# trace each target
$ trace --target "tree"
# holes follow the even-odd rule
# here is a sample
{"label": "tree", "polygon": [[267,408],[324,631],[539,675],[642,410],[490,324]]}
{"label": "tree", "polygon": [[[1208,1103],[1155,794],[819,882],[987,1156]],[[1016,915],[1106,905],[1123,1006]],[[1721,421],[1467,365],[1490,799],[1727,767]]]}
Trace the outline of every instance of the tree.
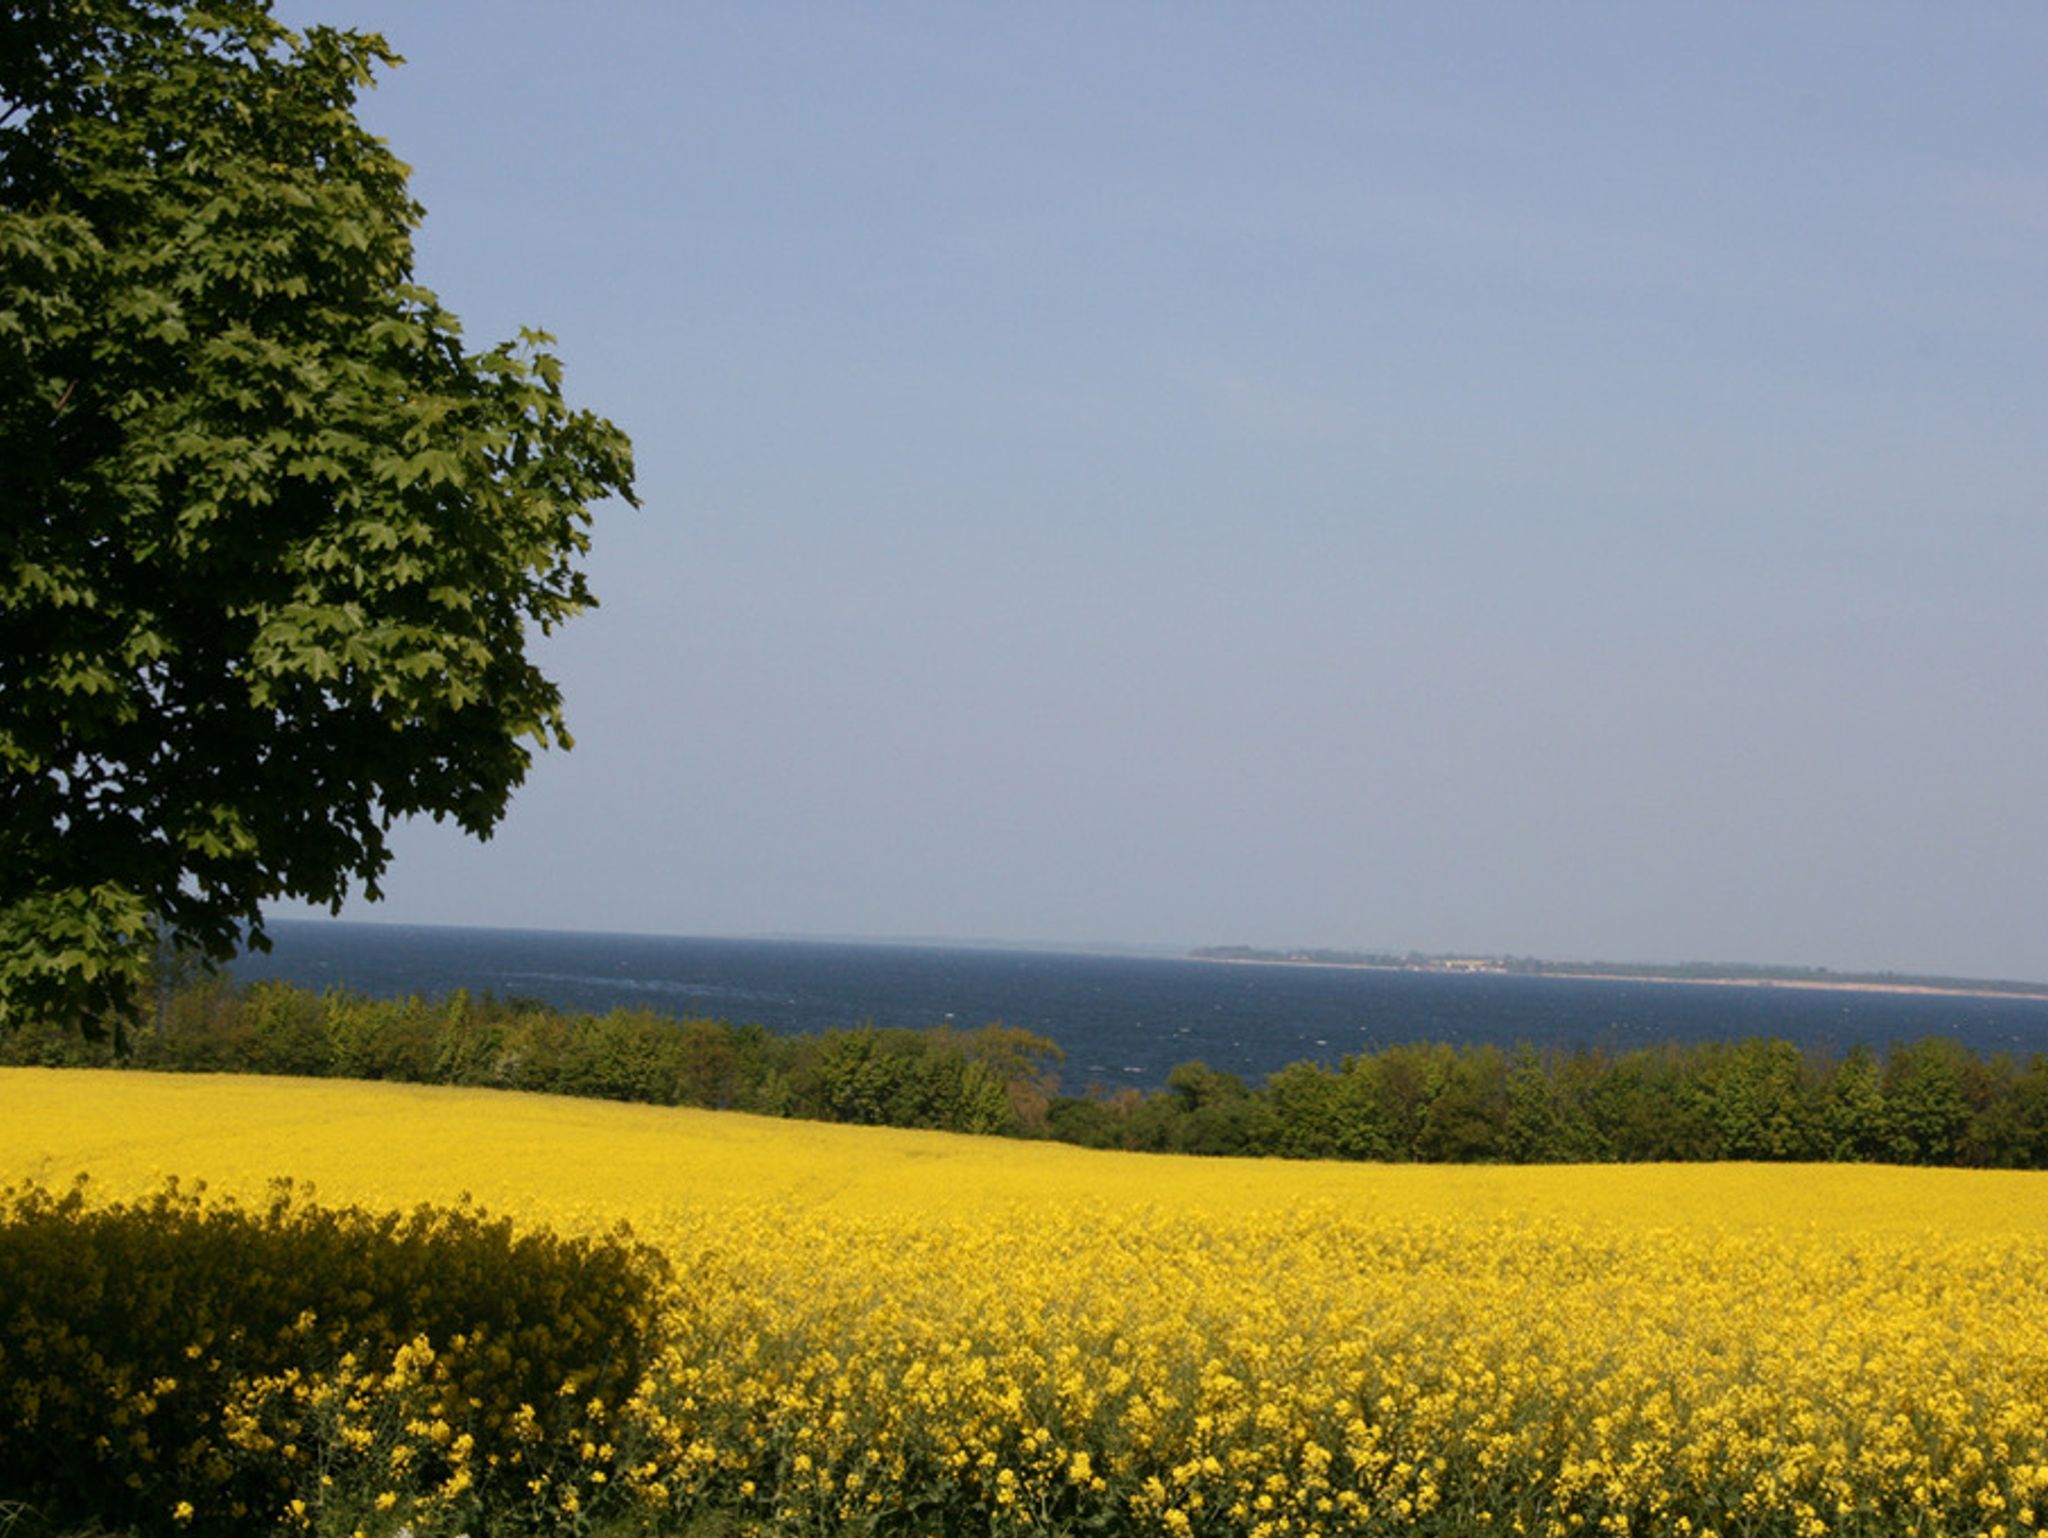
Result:
{"label": "tree", "polygon": [[1887,1056],[1882,1081],[1883,1110],[1887,1157],[1899,1163],[1937,1165],[1960,1163],[1958,1155],[1973,1113],[1967,1087],[1981,1067],[1967,1050],[1951,1038],[1928,1036],[1911,1043],[1893,1046]]}
{"label": "tree", "polygon": [[159,935],[216,960],[263,939],[263,904],[290,896],[336,907],[356,880],[376,899],[394,821],[423,813],[488,837],[539,746],[569,746],[558,689],[527,658],[528,631],[548,632],[594,602],[578,567],[594,502],[633,495],[630,443],[610,422],[567,405],[545,334],[471,353],[434,294],[414,282],[407,170],[353,115],[357,94],[397,58],[377,35],[280,26],[262,0],[15,0],[0,38],[0,1024],[42,1015],[117,1028]]}

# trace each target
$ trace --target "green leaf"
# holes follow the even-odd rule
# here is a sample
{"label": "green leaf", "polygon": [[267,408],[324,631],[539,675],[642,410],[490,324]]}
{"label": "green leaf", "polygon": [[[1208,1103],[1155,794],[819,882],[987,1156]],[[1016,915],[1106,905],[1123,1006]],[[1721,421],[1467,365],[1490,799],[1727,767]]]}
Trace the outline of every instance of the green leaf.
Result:
{"label": "green leaf", "polygon": [[588,605],[579,560],[591,507],[611,496],[633,501],[631,445],[610,423],[569,407],[544,333],[470,351],[457,318],[411,276],[418,219],[403,164],[355,118],[356,93],[393,57],[381,41],[341,30],[289,35],[262,0],[36,3],[54,67],[15,72],[0,191],[0,464],[38,491],[0,511],[0,797],[34,813],[10,819],[0,871],[0,1024],[41,1008],[86,1025],[118,1012],[133,948],[155,917],[201,951],[223,957],[276,897],[331,902],[354,882],[374,892],[390,858],[386,832],[401,812],[450,816],[488,834],[526,771],[522,738],[566,744],[556,688],[527,660],[527,641]]}

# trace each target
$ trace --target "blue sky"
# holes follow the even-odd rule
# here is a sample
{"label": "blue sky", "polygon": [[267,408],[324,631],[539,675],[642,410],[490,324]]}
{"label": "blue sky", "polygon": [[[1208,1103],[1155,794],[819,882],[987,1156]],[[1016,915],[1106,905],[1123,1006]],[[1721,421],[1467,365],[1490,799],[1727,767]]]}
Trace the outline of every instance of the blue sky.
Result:
{"label": "blue sky", "polygon": [[590,567],[603,607],[544,644],[579,745],[544,758],[489,844],[429,826],[403,831],[385,903],[349,916],[531,927],[1132,942],[1313,944],[1621,959],[1740,959],[2048,978],[2048,733],[2043,711],[2048,573],[2048,11],[2039,7],[1482,5],[562,5],[292,0],[284,15],[381,30],[408,59],[362,107],[416,173],[420,271],[483,345],[535,324],[557,334],[571,393],[634,436],[644,509],[603,508]]}

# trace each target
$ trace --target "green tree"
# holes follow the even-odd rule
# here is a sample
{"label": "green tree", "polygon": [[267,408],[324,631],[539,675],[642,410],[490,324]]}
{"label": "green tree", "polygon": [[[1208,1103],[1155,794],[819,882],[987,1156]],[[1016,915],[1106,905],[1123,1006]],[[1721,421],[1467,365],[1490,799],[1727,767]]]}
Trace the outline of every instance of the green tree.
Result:
{"label": "green tree", "polygon": [[1704,1113],[1703,1098],[1688,1081],[1689,1051],[1669,1042],[1661,1047],[1632,1050],[1600,1063],[1600,1072],[1586,1087],[1587,1110],[1597,1138],[1609,1157],[1626,1162],[1712,1159],[1719,1156],[1715,1130]]}
{"label": "green tree", "polygon": [[1903,1045],[1894,1045],[1887,1056],[1882,1081],[1886,1156],[1897,1163],[1936,1165],[1956,1163],[1971,1117],[1968,1088],[1975,1063],[1971,1054],[1952,1039],[1931,1036]]}
{"label": "green tree", "polygon": [[1814,1130],[1812,1076],[1799,1049],[1788,1041],[1751,1037],[1735,1043],[1702,1045],[1691,1050],[1689,1067],[1704,1115],[1714,1132],[1712,1147],[1717,1158],[1745,1160],[1780,1160],[1812,1157],[1825,1146]]}
{"label": "green tree", "polygon": [[1417,1131],[1416,1149],[1420,1158],[1436,1162],[1465,1162],[1502,1158],[1507,1148],[1510,1110],[1508,1058],[1495,1046],[1480,1045],[1459,1050],[1444,1045],[1434,1052],[1434,1086]]}
{"label": "green tree", "polygon": [[1385,1128],[1389,1142],[1388,1157],[1406,1162],[1419,1158],[1418,1144],[1427,1109],[1441,1082],[1442,1063],[1436,1051],[1425,1042],[1392,1045],[1366,1058],[1348,1059],[1345,1071],[1363,1074],[1372,1091],[1379,1121]]}
{"label": "green tree", "polygon": [[1274,1120],[1274,1152],[1290,1158],[1360,1157],[1347,1137],[1351,1120],[1343,1098],[1343,1082],[1340,1076],[1316,1061],[1302,1060],[1287,1065],[1270,1075],[1264,1092]]}
{"label": "green tree", "polygon": [[1884,1159],[1889,1154],[1888,1123],[1883,1096],[1884,1062],[1868,1047],[1857,1043],[1830,1069],[1822,1093],[1819,1112],[1824,1156],[1830,1160],[1866,1162]]}
{"label": "green tree", "polygon": [[1247,1088],[1239,1075],[1214,1069],[1199,1059],[1175,1065],[1167,1074],[1167,1087],[1183,1104],[1185,1110],[1194,1113],[1244,1098]]}
{"label": "green tree", "polygon": [[568,745],[558,688],[529,662],[526,643],[593,603],[579,566],[593,503],[633,495],[630,444],[612,424],[568,405],[543,333],[478,352],[464,349],[455,317],[413,279],[412,234],[421,217],[401,162],[354,117],[356,95],[397,58],[377,35],[280,26],[263,0],[15,0],[0,36],[0,1024],[40,1015],[117,1028],[160,936],[218,960],[262,936],[263,905],[288,896],[337,906],[355,881],[375,899],[394,821],[423,813],[487,837],[530,764],[530,746]]}
{"label": "green tree", "polygon": [[998,1021],[959,1036],[959,1044],[970,1064],[979,1065],[1003,1085],[1010,1121],[1025,1132],[1036,1136],[1046,1131],[1049,1108],[1060,1084],[1056,1065],[1064,1059],[1064,1051],[1050,1039],[1021,1028],[1008,1026]]}
{"label": "green tree", "polygon": [[1369,1054],[1347,1055],[1335,1071],[1308,1060],[1288,1065],[1270,1076],[1265,1094],[1271,1109],[1274,1151],[1294,1157],[1357,1159],[1385,1159],[1393,1156],[1392,1138],[1380,1109],[1378,1060]]}

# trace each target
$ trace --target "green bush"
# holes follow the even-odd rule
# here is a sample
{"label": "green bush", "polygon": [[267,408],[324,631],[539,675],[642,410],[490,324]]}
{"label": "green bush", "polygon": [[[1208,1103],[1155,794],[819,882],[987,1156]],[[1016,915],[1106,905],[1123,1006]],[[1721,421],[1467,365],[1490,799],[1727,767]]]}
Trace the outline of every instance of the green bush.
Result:
{"label": "green bush", "polygon": [[225,1532],[353,1503],[366,1520],[448,1516],[501,1524],[559,1464],[583,1478],[592,1420],[629,1398],[644,1373],[669,1272],[663,1257],[624,1232],[583,1240],[514,1228],[475,1209],[422,1207],[402,1215],[318,1206],[282,1183],[259,1209],[171,1186],[144,1202],[93,1205],[82,1183],[60,1196],[36,1185],[0,1192],[0,1492],[71,1521]]}

